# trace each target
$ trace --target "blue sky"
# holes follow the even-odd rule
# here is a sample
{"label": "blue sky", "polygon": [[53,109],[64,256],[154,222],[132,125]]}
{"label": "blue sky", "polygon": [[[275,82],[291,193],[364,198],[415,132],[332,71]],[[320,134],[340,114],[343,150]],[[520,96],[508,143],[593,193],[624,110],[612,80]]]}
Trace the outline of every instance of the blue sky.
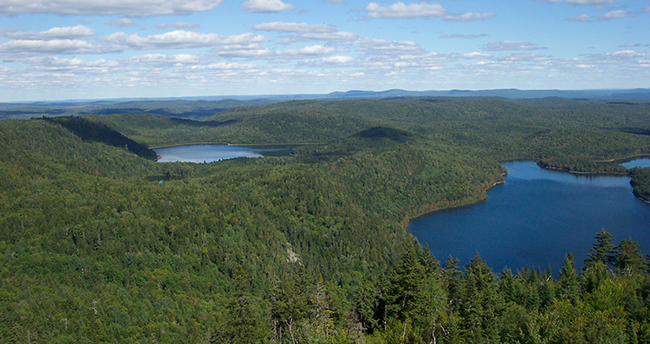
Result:
{"label": "blue sky", "polygon": [[488,89],[506,88],[547,89],[650,88],[650,1],[612,0],[486,0],[396,1],[326,0],[302,1],[282,0],[1,0],[0,5],[0,101],[235,95],[317,93],[360,89],[378,91],[396,88],[411,90]]}

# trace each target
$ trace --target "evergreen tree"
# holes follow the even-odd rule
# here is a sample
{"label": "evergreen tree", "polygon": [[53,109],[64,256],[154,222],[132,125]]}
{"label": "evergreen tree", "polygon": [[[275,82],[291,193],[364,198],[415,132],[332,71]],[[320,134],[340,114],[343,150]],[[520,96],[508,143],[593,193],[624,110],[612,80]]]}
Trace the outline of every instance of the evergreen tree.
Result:
{"label": "evergreen tree", "polygon": [[224,322],[211,339],[211,343],[250,344],[263,343],[267,341],[266,328],[263,327],[259,309],[256,304],[254,297],[250,294],[249,289],[250,282],[246,273],[240,265],[234,278],[235,290],[232,299],[228,304],[226,318]]}
{"label": "evergreen tree", "polygon": [[421,265],[425,268],[425,272],[428,274],[432,274],[436,272],[440,269],[440,263],[433,255],[430,251],[429,244],[428,246],[428,242],[423,249],[420,254],[420,261]]}
{"label": "evergreen tree", "polygon": [[637,243],[633,241],[630,238],[626,240],[622,240],[618,247],[615,259],[615,269],[620,273],[630,275],[644,273],[647,269],[646,263]]}
{"label": "evergreen tree", "polygon": [[613,238],[612,234],[608,232],[603,228],[596,234],[594,246],[588,250],[593,253],[587,255],[589,258],[584,261],[585,265],[584,269],[586,269],[591,265],[598,262],[604,263],[607,266],[612,265],[615,260],[615,253],[616,247],[612,244]]}
{"label": "evergreen tree", "polygon": [[578,298],[580,294],[580,283],[579,276],[576,269],[573,254],[569,253],[565,258],[558,279],[558,285],[557,296],[562,299],[566,299],[575,302]]}
{"label": "evergreen tree", "polygon": [[484,260],[483,261],[478,252],[465,269],[466,273],[462,281],[464,287],[460,314],[463,319],[463,328],[468,340],[473,343],[492,342],[499,340],[498,318],[505,306],[503,299],[498,292],[495,275]]}

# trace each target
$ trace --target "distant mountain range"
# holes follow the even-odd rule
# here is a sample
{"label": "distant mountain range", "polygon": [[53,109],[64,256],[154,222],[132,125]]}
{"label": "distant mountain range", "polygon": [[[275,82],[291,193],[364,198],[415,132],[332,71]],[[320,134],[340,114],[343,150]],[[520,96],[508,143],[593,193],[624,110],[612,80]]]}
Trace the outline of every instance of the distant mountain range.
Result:
{"label": "distant mountain range", "polygon": [[573,99],[604,100],[650,101],[650,89],[583,90],[530,90],[508,89],[482,90],[414,91],[394,89],[379,92],[371,91],[354,90],[343,92],[334,92],[327,94],[266,95],[244,96],[207,96],[168,98],[130,98],[91,100],[77,100],[4,103],[0,105],[0,119],[13,118],[29,118],[45,116],[73,116],[87,114],[105,115],[119,113],[153,113],[173,117],[198,119],[210,116],[225,109],[242,106],[261,106],[290,100],[387,99],[405,97],[495,97],[511,99],[535,99],[552,97]]}

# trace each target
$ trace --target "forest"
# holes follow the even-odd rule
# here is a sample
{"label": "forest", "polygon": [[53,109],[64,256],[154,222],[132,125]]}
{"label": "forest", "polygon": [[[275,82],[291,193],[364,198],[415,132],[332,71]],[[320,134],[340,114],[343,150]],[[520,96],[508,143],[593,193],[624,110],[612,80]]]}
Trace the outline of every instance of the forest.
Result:
{"label": "forest", "polygon": [[[0,326],[0,343],[29,343],[650,343],[650,280],[648,258],[631,238],[614,238],[604,229],[594,228],[594,243],[580,269],[569,253],[559,274],[536,267],[516,267],[495,273],[478,253],[466,267],[452,257],[435,257],[406,230],[409,219],[436,210],[470,204],[486,199],[486,191],[508,173],[498,162],[523,159],[537,161],[540,166],[572,172],[629,175],[636,196],[650,201],[650,168],[627,169],[617,163],[650,154],[650,103],[555,98],[506,100],[498,98],[402,97],[394,99],[296,101],[221,109],[200,121],[151,112],[0,120]],[[205,164],[155,162],[151,148],[198,143],[223,143],[247,145],[295,145],[289,155],[257,159],[241,158]]]}

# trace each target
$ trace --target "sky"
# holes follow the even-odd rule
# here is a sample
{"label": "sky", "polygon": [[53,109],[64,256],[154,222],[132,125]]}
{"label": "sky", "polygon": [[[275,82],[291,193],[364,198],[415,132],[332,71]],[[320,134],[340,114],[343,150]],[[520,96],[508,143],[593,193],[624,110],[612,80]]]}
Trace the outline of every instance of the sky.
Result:
{"label": "sky", "polygon": [[404,89],[408,90],[561,89],[609,89],[650,88],[650,0],[448,0],[432,1],[308,0],[0,0],[0,102],[114,98],[294,94],[319,94],[337,91]]}

